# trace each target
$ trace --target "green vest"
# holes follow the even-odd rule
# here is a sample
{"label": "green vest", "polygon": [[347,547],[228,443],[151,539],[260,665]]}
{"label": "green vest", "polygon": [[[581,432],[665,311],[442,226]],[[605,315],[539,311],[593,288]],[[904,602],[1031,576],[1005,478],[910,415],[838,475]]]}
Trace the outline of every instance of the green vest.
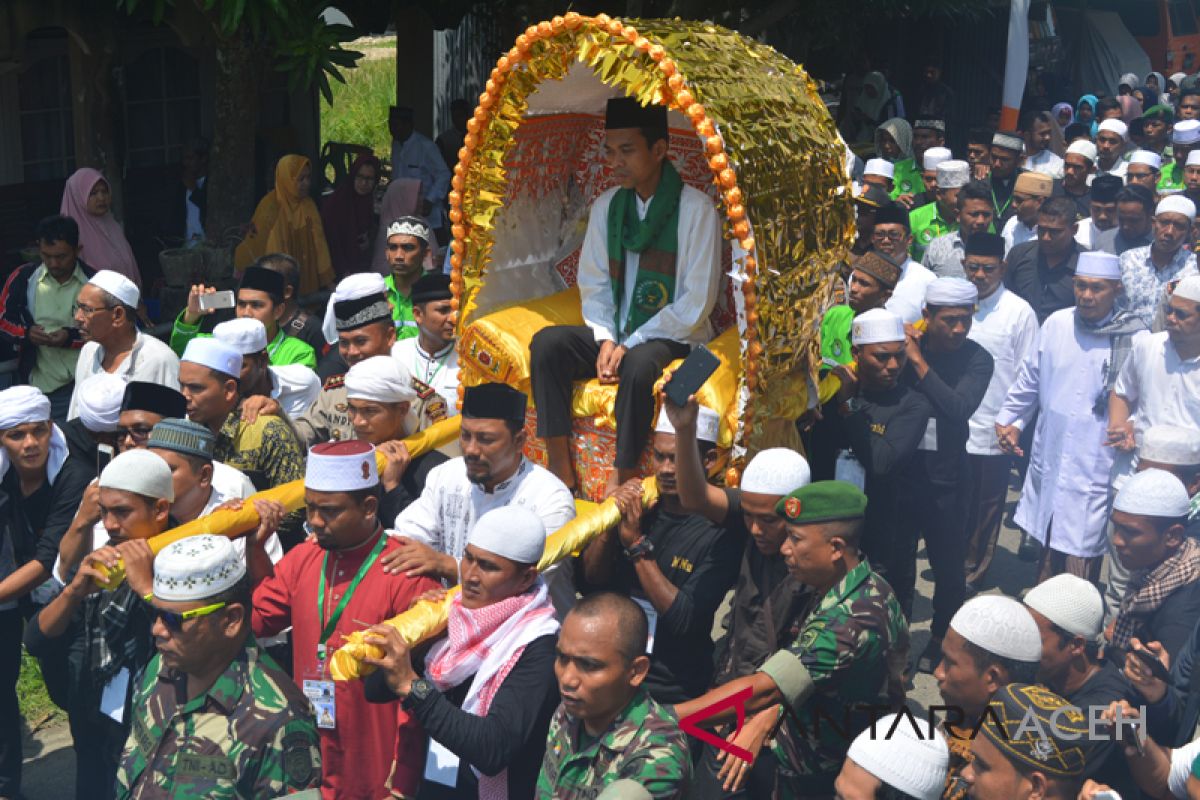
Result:
{"label": "green vest", "polygon": [[945,234],[959,230],[959,223],[949,223],[942,219],[938,211],[937,203],[933,202],[920,207],[910,212],[910,224],[913,238],[913,242],[911,247],[913,260],[920,262],[923,258],[924,250],[933,239]]}
{"label": "green vest", "polygon": [[407,296],[401,295],[395,284],[394,276],[390,274],[385,277],[388,299],[392,308],[393,317],[396,328],[396,341],[419,336],[419,329],[413,315],[411,295]]}
{"label": "green vest", "polygon": [[1162,168],[1157,186],[1158,192],[1182,192],[1185,188],[1183,169],[1178,167],[1174,161],[1172,161]]}
{"label": "green vest", "polygon": [[855,313],[848,304],[834,306],[827,311],[822,320],[820,328],[820,353],[823,360],[828,359],[843,365],[851,363],[853,359],[851,348],[851,331]]}
{"label": "green vest", "polygon": [[922,172],[916,165],[914,159],[909,158],[894,162],[893,190],[889,196],[894,200],[903,194],[915,194],[925,190]]}
{"label": "green vest", "polygon": [[[310,344],[300,339],[287,335],[280,328],[274,338],[268,345],[267,350],[270,366],[282,366],[294,364],[301,364],[316,371],[317,365],[316,353]],[[169,345],[177,355],[182,356],[187,345],[192,339],[200,337],[211,337],[210,333],[200,333],[200,323],[189,325],[183,321],[183,312],[181,311],[172,328]]]}

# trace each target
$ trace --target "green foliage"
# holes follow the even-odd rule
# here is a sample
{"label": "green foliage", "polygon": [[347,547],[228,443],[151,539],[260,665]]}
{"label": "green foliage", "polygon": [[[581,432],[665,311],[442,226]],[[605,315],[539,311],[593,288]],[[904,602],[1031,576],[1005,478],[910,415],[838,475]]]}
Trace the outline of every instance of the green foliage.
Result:
{"label": "green foliage", "polygon": [[392,53],[387,57],[361,60],[354,69],[348,70],[343,83],[333,85],[331,100],[321,102],[321,131],[323,140],[366,145],[371,147],[376,156],[386,161],[390,154],[391,136],[387,125],[388,109],[395,101],[396,92],[395,39],[386,39]]}
{"label": "green foliage", "polygon": [[[361,53],[343,48],[343,44],[354,39],[358,34],[351,27],[343,25],[326,25],[320,15],[328,3],[321,0],[184,0],[194,3],[210,22],[219,38],[247,37],[252,41],[263,45],[275,59],[275,69],[289,73],[289,89],[295,91],[301,87],[316,84],[327,102],[332,100],[330,77],[344,84],[343,70],[353,69]],[[155,23],[160,24],[169,8],[175,6],[176,0],[114,0],[118,9],[130,15],[141,8],[148,8]]]}
{"label": "green foliage", "polygon": [[37,660],[23,652],[20,672],[17,684],[17,692],[21,714],[30,730],[36,728],[48,720],[59,715],[60,711],[50,699],[44,684]]}

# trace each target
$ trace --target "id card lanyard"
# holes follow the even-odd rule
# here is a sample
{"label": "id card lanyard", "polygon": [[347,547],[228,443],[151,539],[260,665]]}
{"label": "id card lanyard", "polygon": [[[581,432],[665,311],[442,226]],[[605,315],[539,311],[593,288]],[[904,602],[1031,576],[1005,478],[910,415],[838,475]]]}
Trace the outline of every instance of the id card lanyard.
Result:
{"label": "id card lanyard", "polygon": [[322,678],[325,674],[327,649],[326,643],[332,636],[343,613],[355,591],[384,548],[387,537],[386,532],[380,531],[378,540],[356,573],[343,596],[326,622],[325,616],[326,576],[329,555],[327,551],[323,558],[319,584],[317,620],[321,621],[322,626],[317,647],[317,655]]}

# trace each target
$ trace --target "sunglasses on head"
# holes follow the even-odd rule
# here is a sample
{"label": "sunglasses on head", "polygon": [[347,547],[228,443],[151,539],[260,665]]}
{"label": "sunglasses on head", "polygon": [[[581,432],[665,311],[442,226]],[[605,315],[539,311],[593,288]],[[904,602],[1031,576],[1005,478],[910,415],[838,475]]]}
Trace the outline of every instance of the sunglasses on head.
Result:
{"label": "sunglasses on head", "polygon": [[182,612],[169,611],[150,604],[151,613],[155,619],[161,619],[168,630],[174,633],[182,632],[183,623],[188,620],[206,616],[226,607],[225,601]]}

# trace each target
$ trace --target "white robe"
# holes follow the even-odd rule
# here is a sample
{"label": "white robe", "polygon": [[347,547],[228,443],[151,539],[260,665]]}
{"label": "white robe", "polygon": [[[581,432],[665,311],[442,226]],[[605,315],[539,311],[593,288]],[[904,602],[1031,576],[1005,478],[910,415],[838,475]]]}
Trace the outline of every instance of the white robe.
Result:
{"label": "white robe", "polygon": [[419,343],[419,337],[410,337],[396,342],[392,347],[391,355],[407,368],[413,377],[424,382],[436,390],[446,403],[448,416],[458,415],[458,402],[459,368],[456,342],[452,342],[443,350],[431,355],[424,352]]}
{"label": "white robe", "polygon": [[1010,389],[1015,383],[1018,369],[1027,356],[1036,349],[1039,339],[1039,328],[1036,314],[1027,302],[1001,285],[991,296],[979,300],[968,337],[985,348],[993,358],[994,367],[985,396],[968,422],[969,436],[966,447],[968,454],[992,456],[1002,455],[995,432],[996,417]]}
{"label": "white robe", "polygon": [[[621,338],[610,277],[606,234],[608,210],[618,188],[606,190],[593,203],[579,260],[578,279],[584,322],[592,329],[596,342],[612,340],[631,348],[648,340],[658,338],[694,345],[708,342],[713,337],[708,318],[717,298],[722,248],[721,224],[712,201],[706,194],[685,184],[680,199],[674,299],[627,337]],[[623,329],[635,286],[640,255],[628,250],[625,254],[624,296],[619,323]],[[639,197],[637,203],[638,217],[644,219],[650,204]]]}
{"label": "white robe", "polygon": [[995,422],[1024,428],[1034,412],[1040,410],[1027,474],[1014,520],[1019,527],[1044,544],[1052,521],[1051,549],[1076,557],[1097,557],[1107,552],[1106,529],[1108,512],[1109,476],[1113,461],[1113,449],[1105,446],[1107,435],[1107,403],[1103,415],[1093,413],[1097,397],[1104,391],[1104,366],[1111,354],[1110,337],[1078,331],[1075,324],[1074,307],[1055,312],[1043,323],[1040,344],[1022,363]]}
{"label": "white robe", "polygon": [[[423,543],[458,560],[464,552],[470,530],[482,515],[492,509],[513,505],[526,507],[543,519],[548,536],[576,516],[574,499],[567,487],[549,471],[523,458],[514,477],[499,483],[491,494],[467,479],[465,460],[459,456],[430,470],[421,496],[399,514],[389,535],[404,537]],[[567,561],[555,566],[543,573],[560,619],[575,603],[575,593],[571,563]]]}

